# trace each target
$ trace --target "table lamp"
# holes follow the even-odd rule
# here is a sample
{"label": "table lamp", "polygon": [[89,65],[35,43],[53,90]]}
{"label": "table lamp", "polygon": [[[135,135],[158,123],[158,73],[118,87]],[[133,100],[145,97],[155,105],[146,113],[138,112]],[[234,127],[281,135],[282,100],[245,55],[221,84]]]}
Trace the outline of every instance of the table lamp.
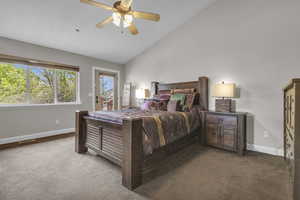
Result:
{"label": "table lamp", "polygon": [[232,83],[226,83],[222,82],[222,83],[215,84],[213,88],[213,96],[216,97],[215,106],[216,113],[217,112],[234,112],[234,106],[231,99],[232,98],[236,97],[235,96],[236,85]]}
{"label": "table lamp", "polygon": [[143,99],[151,97],[150,96],[150,90],[148,89],[138,89],[136,92],[136,98],[139,99]]}

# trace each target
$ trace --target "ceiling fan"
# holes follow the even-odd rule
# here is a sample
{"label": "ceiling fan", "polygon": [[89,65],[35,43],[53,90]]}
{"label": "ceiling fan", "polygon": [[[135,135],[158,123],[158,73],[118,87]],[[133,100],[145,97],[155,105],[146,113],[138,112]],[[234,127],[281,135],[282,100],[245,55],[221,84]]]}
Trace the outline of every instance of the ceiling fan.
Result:
{"label": "ceiling fan", "polygon": [[134,35],[138,34],[138,32],[137,28],[133,22],[134,18],[154,21],[158,21],[160,20],[160,16],[161,15],[152,13],[146,12],[133,11],[131,8],[132,2],[134,0],[123,0],[115,2],[112,7],[108,5],[92,0],[80,0],[80,2],[85,3],[90,5],[108,10],[113,12],[112,16],[109,17],[104,20],[96,25],[96,27],[101,28],[105,25],[111,23],[111,22],[115,24],[116,26],[121,27],[123,33],[123,29],[126,28]]}

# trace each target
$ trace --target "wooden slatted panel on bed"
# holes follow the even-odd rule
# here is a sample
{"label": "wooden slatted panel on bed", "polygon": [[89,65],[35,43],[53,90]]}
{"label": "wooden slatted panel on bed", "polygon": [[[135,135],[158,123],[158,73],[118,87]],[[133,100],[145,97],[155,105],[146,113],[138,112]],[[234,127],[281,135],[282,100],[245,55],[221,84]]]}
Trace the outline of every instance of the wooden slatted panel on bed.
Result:
{"label": "wooden slatted panel on bed", "polygon": [[122,129],[117,126],[109,126],[105,125],[98,121],[96,121],[88,120],[87,127],[87,137],[86,146],[94,151],[119,165],[121,165],[123,154]]}
{"label": "wooden slatted panel on bed", "polygon": [[123,154],[123,145],[121,132],[120,130],[118,131],[108,128],[104,128],[102,132],[103,133],[102,138],[102,152],[107,154],[113,157],[121,162]]}
{"label": "wooden slatted panel on bed", "polygon": [[100,151],[101,149],[101,128],[93,125],[91,124],[87,124],[87,139],[86,143],[88,147],[94,149],[92,150]]}

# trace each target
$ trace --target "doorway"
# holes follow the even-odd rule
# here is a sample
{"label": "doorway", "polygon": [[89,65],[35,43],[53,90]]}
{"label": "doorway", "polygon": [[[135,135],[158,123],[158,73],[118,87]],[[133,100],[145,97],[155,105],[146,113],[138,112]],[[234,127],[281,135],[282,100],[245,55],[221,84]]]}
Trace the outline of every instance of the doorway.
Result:
{"label": "doorway", "polygon": [[94,93],[95,101],[95,111],[110,111],[114,110],[118,108],[118,73],[107,71],[106,71],[95,69],[95,95]]}

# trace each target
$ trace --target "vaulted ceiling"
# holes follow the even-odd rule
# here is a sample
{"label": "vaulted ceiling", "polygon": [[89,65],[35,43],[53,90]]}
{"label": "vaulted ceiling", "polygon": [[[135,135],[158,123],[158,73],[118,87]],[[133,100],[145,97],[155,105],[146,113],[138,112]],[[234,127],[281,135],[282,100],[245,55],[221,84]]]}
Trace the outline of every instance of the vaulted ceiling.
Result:
{"label": "vaulted ceiling", "polygon": [[[153,45],[159,40],[205,8],[216,0],[190,0],[186,1],[178,0],[133,0],[133,7],[134,10],[158,13],[161,15],[161,22],[153,22],[136,19],[135,22],[139,30],[140,34],[135,37],[127,32],[121,34],[120,29],[111,24],[99,29],[94,25],[111,15],[112,12],[80,3],[80,0],[5,0],[0,3],[0,36],[48,47],[58,49],[122,64],[126,63],[131,59],[138,55],[148,48]],[[114,0],[98,0],[101,2],[112,5]],[[78,33],[76,29],[80,30]]]}

